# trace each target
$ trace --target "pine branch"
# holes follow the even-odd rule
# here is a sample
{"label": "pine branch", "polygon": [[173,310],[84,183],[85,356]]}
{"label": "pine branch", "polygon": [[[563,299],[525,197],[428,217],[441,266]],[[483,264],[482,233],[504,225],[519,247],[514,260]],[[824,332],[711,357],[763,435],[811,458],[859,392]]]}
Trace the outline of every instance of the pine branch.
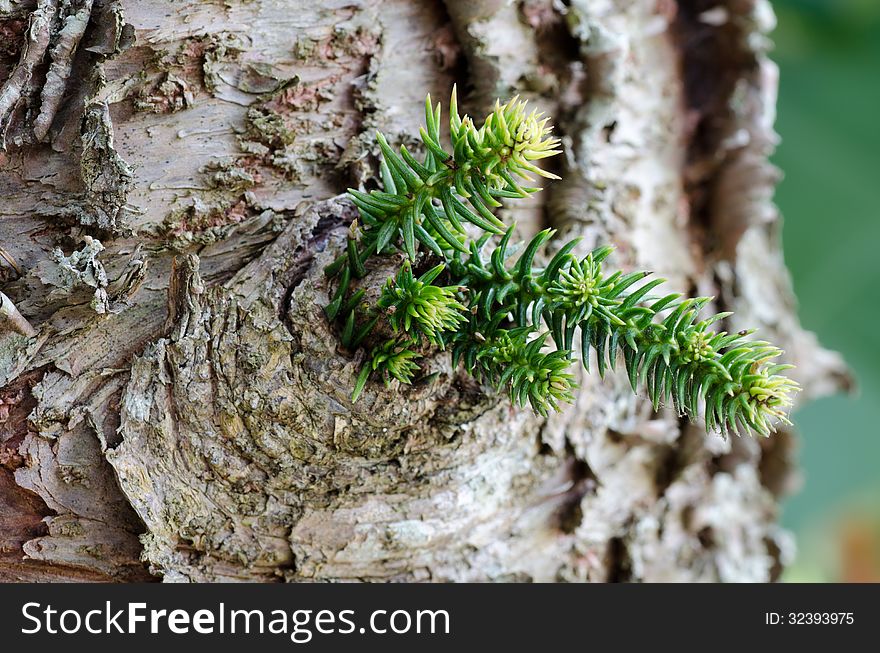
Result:
{"label": "pine branch", "polygon": [[453,251],[468,252],[464,223],[469,223],[490,234],[504,234],[506,227],[490,210],[501,205],[497,198],[523,198],[540,189],[519,184],[533,181],[531,173],[550,178],[557,177],[535,166],[532,162],[557,154],[558,139],[549,137],[550,128],[540,114],[525,111],[526,103],[515,98],[504,105],[498,104],[479,129],[468,116],[458,116],[456,90],[452,91],[450,125],[452,154],[443,149],[439,133],[440,105],[433,107],[429,95],[425,107],[426,126],[419,131],[426,151],[424,160],[420,163],[404,146],[396,153],[381,133],[376,136],[383,157],[380,168],[384,189],[366,193],[351,188],[348,193],[360,211],[361,225],[355,225],[348,239],[347,253],[326,269],[330,276],[341,274],[339,290],[326,310],[329,319],[336,319],[351,279],[365,276],[364,262],[372,255],[393,253],[401,247],[411,261],[415,261],[420,245],[444,261]]}
{"label": "pine branch", "polygon": [[[516,99],[495,108],[478,129],[468,117],[459,117],[453,92],[450,123],[452,154],[441,148],[439,136],[440,107],[426,101],[426,127],[420,131],[427,155],[420,163],[404,147],[396,154],[379,134],[384,191],[349,191],[362,216],[349,235],[346,253],[327,269],[339,278],[338,289],[326,310],[329,319],[346,316],[340,339],[347,348],[358,348],[380,319],[386,319],[395,335],[374,347],[358,378],[352,400],[357,400],[371,375],[411,384],[417,370],[418,347],[451,345],[454,365],[462,362],[467,371],[488,385],[507,391],[512,401],[544,415],[573,400],[572,352],[578,342],[584,367],[589,371],[591,350],[595,352],[600,377],[621,358],[634,391],[644,386],[656,409],[667,402],[692,420],[703,414],[708,429],[769,434],[778,422],[789,423],[786,414],[798,385],[779,373],[791,367],[774,363],[783,352],[769,343],[747,339],[751,332],[713,332],[711,326],[731,315],[723,312],[698,321],[700,311],[712,298],[682,298],[681,294],[651,295],[663,279],[644,280],[650,272],[604,274],[601,265],[613,250],[608,246],[599,247],[580,260],[571,253],[579,241],[566,242],[545,267],[535,267],[535,258],[555,232],[545,229],[526,244],[510,245],[513,228],[505,229],[491,211],[501,200],[525,197],[539,189],[519,184],[532,181],[531,174],[554,178],[532,163],[555,153],[558,140],[548,137],[547,121]],[[407,260],[394,278],[388,280],[376,304],[357,314],[365,292],[348,294],[351,279],[364,277],[367,258],[403,250]],[[416,279],[411,268],[431,259],[441,261]],[[467,239],[463,221],[484,232],[476,241]],[[487,244],[497,235],[503,236],[487,257],[482,254]]]}
{"label": "pine branch", "polygon": [[[769,435],[775,422],[789,423],[786,414],[798,385],[779,373],[791,367],[772,362],[783,352],[767,342],[748,340],[749,331],[732,334],[711,331],[709,327],[732,314],[719,313],[697,322],[699,312],[712,298],[683,299],[678,293],[655,298],[650,292],[665,281],[659,278],[641,284],[650,272],[602,274],[602,263],[613,250],[609,246],[598,247],[580,261],[570,253],[578,240],[568,242],[544,268],[531,267],[535,253],[554,235],[549,229],[535,236],[515,263],[506,264],[510,251],[507,245],[512,229],[486,260],[476,245],[468,258],[457,257],[450,267],[461,285],[470,289],[473,314],[468,330],[458,331],[453,341],[453,355],[463,356],[468,370],[478,369],[484,339],[494,339],[498,326],[511,322],[518,328],[537,329],[546,326],[558,351],[570,352],[578,335],[583,366],[590,371],[590,350],[595,350],[600,377],[621,358],[634,391],[645,386],[655,408],[669,402],[693,420],[703,410],[707,428]],[[513,386],[510,393],[519,397],[522,391]]]}

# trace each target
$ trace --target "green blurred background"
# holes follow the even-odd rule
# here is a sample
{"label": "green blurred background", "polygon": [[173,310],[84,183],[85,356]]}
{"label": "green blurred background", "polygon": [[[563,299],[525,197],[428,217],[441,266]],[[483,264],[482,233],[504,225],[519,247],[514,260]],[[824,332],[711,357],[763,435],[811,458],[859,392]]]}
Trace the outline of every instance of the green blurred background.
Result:
{"label": "green blurred background", "polygon": [[880,250],[880,51],[880,0],[773,0],[778,19],[773,57],[781,69],[777,129],[783,140],[774,159],[785,175],[775,198],[784,216],[784,246],[805,327],[816,332],[824,346],[840,351],[855,373],[859,388],[857,396],[837,396],[816,401],[795,413],[795,420],[802,436],[799,454],[804,476],[803,489],[786,502],[782,522],[796,533],[799,551],[795,565],[787,573],[786,580],[880,580],[880,401],[880,339],[876,336],[880,318]]}

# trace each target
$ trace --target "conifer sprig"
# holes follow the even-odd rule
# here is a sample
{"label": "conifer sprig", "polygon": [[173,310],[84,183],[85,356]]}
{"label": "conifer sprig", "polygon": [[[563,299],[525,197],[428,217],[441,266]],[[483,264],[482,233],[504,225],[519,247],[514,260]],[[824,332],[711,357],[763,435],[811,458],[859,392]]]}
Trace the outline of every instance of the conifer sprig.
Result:
{"label": "conifer sprig", "polygon": [[367,193],[349,188],[349,196],[359,209],[361,221],[349,235],[346,254],[329,266],[327,272],[331,275],[341,274],[338,294],[327,308],[328,317],[335,320],[351,280],[366,275],[364,264],[370,256],[402,250],[414,262],[421,245],[443,261],[454,251],[468,252],[464,223],[470,223],[486,233],[502,235],[507,227],[490,210],[500,206],[499,198],[523,198],[540,189],[522,184],[534,182],[532,173],[548,178],[557,177],[540,169],[533,162],[556,154],[559,140],[549,136],[551,129],[540,113],[526,111],[526,103],[516,98],[503,105],[499,103],[478,129],[470,117],[458,115],[456,90],[452,90],[450,125],[451,153],[441,146],[440,128],[441,112],[440,105],[433,106],[429,95],[426,100],[425,112],[426,124],[420,131],[426,157],[419,162],[404,145],[396,153],[381,133],[376,136],[383,158],[379,166],[384,188]]}
{"label": "conifer sprig", "polygon": [[407,346],[414,343],[404,341],[388,340],[373,349],[369,360],[363,367],[358,377],[352,396],[352,402],[357,401],[371,373],[378,372],[387,388],[394,378],[405,384],[411,384],[419,367],[415,360],[422,356]]}
{"label": "conifer sprig", "polygon": [[[778,422],[789,423],[786,415],[799,385],[780,373],[791,367],[774,362],[783,352],[769,343],[749,339],[749,330],[733,334],[711,329],[731,313],[720,313],[699,320],[699,314],[712,298],[683,298],[680,294],[652,295],[663,279],[646,280],[650,272],[604,273],[602,264],[614,249],[602,245],[581,259],[572,254],[578,240],[568,242],[541,268],[535,258],[555,233],[545,229],[527,243],[511,244],[513,228],[505,228],[491,211],[503,199],[522,198],[534,192],[531,174],[554,178],[533,163],[556,153],[557,140],[550,137],[546,120],[516,99],[496,106],[480,127],[458,113],[454,91],[450,121],[451,153],[442,148],[439,135],[440,107],[426,101],[426,126],[420,131],[426,154],[419,162],[404,148],[395,153],[379,134],[384,191],[349,191],[362,216],[350,232],[346,253],[327,269],[339,278],[338,289],[326,310],[330,319],[345,315],[341,341],[350,350],[359,347],[380,319],[386,319],[395,335],[374,347],[358,378],[352,400],[357,400],[371,375],[407,384],[413,381],[424,346],[451,346],[454,366],[460,363],[475,377],[543,415],[573,400],[572,352],[579,348],[581,362],[589,372],[592,351],[601,377],[621,359],[634,391],[643,386],[655,407],[668,403],[693,420],[702,414],[708,429],[770,435]],[[351,280],[364,276],[367,258],[402,250],[407,258],[398,273],[386,283],[375,305],[359,313],[364,290],[348,295]],[[465,221],[483,232],[475,241],[466,238]],[[437,263],[417,278],[412,269],[427,264]],[[488,243],[499,235],[498,243],[484,256]]]}
{"label": "conifer sprig", "polygon": [[410,265],[407,261],[396,276],[388,280],[377,303],[378,307],[384,311],[394,332],[425,336],[430,343],[436,345],[443,345],[442,333],[455,331],[459,324],[466,321],[463,312],[467,309],[455,299],[458,292],[465,289],[455,286],[442,287],[431,284],[445,268],[444,264],[439,264],[416,279],[412,273]]}
{"label": "conifer sprig", "polygon": [[[675,293],[657,297],[649,293],[665,281],[657,278],[643,283],[649,272],[603,274],[602,263],[613,250],[607,246],[596,248],[581,260],[570,253],[578,240],[567,243],[544,268],[532,267],[533,256],[554,234],[548,229],[533,238],[517,261],[507,264],[509,233],[487,258],[477,243],[468,258],[456,257],[450,267],[470,293],[472,317],[468,329],[461,329],[452,337],[453,357],[462,357],[468,370],[479,371],[484,343],[494,339],[496,330],[507,324],[534,330],[546,327],[558,352],[570,352],[579,341],[583,366],[590,371],[590,351],[594,350],[600,377],[621,358],[634,391],[644,386],[656,409],[667,402],[692,419],[703,413],[707,427],[769,435],[775,422],[789,423],[786,414],[798,384],[779,373],[791,367],[773,362],[783,352],[766,342],[748,339],[749,331],[732,334],[711,331],[709,327],[732,314],[719,313],[698,321],[699,311],[712,300],[706,297],[687,299]],[[513,384],[511,395],[521,397],[523,390]]]}
{"label": "conifer sprig", "polygon": [[[506,389],[512,402],[524,406],[529,404],[535,412],[544,416],[551,410],[559,411],[559,402],[570,403],[574,400],[572,390],[577,387],[572,374],[568,371],[571,366],[570,352],[563,350],[543,352],[547,334],[542,333],[530,338],[534,331],[532,327],[525,326],[511,329],[498,329],[485,342],[477,339],[478,345],[474,350],[474,360],[466,367],[470,372],[485,382],[499,389]],[[463,350],[457,347],[453,357],[457,364],[458,355]]]}

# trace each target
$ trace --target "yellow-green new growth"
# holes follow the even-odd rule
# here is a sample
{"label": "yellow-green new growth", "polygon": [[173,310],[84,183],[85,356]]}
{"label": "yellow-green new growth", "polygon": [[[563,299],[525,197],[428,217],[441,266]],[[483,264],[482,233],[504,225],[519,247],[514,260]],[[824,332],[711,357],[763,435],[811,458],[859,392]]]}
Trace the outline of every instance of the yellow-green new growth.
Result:
{"label": "yellow-green new growth", "polygon": [[443,346],[442,333],[453,331],[466,319],[463,313],[467,308],[455,299],[460,288],[456,286],[443,287],[431,284],[445,268],[444,264],[439,264],[417,279],[413,276],[410,264],[406,262],[396,277],[388,279],[377,303],[378,307],[384,310],[395,333],[402,332],[425,335],[432,344]]}
{"label": "yellow-green new growth", "polygon": [[[548,126],[549,120],[535,110],[526,113],[527,102],[516,97],[503,105],[497,101],[493,112],[488,115],[481,127],[476,128],[469,117],[458,118],[456,90],[453,90],[451,101],[451,138],[453,149],[456,188],[464,197],[469,197],[468,178],[475,166],[483,175],[475,178],[477,183],[483,182],[490,192],[505,190],[517,197],[526,197],[537,189],[521,187],[515,177],[528,182],[534,181],[530,173],[552,179],[559,179],[556,175],[543,170],[532,163],[559,153],[559,140],[549,136],[553,126]],[[439,141],[423,130],[422,137],[434,152],[442,151]],[[492,206],[501,205],[493,197]],[[436,115],[440,116],[438,103]]]}

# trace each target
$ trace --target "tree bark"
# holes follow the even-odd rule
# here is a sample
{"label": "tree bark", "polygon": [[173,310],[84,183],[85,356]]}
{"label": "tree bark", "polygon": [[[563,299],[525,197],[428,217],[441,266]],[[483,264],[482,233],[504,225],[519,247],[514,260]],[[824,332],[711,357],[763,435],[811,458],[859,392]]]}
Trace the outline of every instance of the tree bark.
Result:
{"label": "tree bark", "polygon": [[524,205],[501,210],[525,235],[552,224],[561,238],[582,237],[582,250],[607,242],[617,245],[614,265],[656,270],[677,290],[716,296],[715,308],[738,311],[723,327],[729,331],[752,325],[785,348],[808,398],[848,383],[843,364],[800,328],[779,245],[780,222],[772,201],[776,69],[766,55],[773,14],[766,0],[445,0],[248,1],[0,0],[0,79],[2,303],[0,323],[0,580],[312,581],[317,580],[546,581],[775,580],[793,551],[791,537],[777,526],[778,498],[791,487],[793,435],[787,428],[768,440],[722,439],[631,393],[624,375],[582,376],[575,406],[543,420],[476,385],[441,353],[427,362],[435,382],[390,388],[370,382],[357,405],[349,399],[362,357],[344,352],[322,311],[334,289],[321,270],[340,252],[355,211],[344,189],[376,182],[375,130],[412,145],[426,92],[445,100],[456,82],[472,116],[486,113],[494,99],[520,93],[553,116],[566,153],[551,165],[564,178]]}

